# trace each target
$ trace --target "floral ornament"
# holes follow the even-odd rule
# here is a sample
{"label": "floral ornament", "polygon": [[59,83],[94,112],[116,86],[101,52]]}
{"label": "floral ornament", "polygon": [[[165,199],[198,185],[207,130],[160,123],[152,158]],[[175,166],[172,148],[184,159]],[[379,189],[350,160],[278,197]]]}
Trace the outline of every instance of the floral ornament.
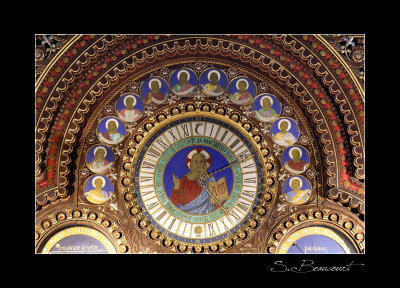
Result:
{"label": "floral ornament", "polygon": [[267,92],[268,88],[268,84],[264,82],[260,82],[259,84],[258,82],[258,91],[262,93]]}
{"label": "floral ornament", "polygon": [[310,142],[310,140],[307,135],[301,134],[299,138],[299,142],[303,145],[308,145]]}
{"label": "floral ornament", "polygon": [[227,74],[230,80],[231,79],[232,79],[241,74],[240,73],[237,69],[231,67],[227,70]]}
{"label": "floral ornament", "polygon": [[128,87],[128,88],[130,92],[134,92],[138,93],[139,92],[139,88],[140,84],[136,81],[132,81]]}
{"label": "floral ornament", "polygon": [[285,115],[292,115],[293,112],[293,108],[291,106],[285,105],[284,106],[282,110],[284,116]]}
{"label": "floral ornament", "polygon": [[157,74],[165,78],[168,78],[172,72],[172,70],[168,68],[163,68],[158,71],[156,71],[156,75]]}
{"label": "floral ornament", "polygon": [[203,63],[197,62],[193,64],[189,64],[189,66],[193,68],[193,70],[194,70],[199,73],[200,72],[204,70],[208,65]]}
{"label": "floral ornament", "polygon": [[345,44],[341,46],[342,51],[343,50],[348,48],[349,46],[354,47],[355,45],[355,43],[353,41],[354,37],[346,37],[343,39],[345,42]]}

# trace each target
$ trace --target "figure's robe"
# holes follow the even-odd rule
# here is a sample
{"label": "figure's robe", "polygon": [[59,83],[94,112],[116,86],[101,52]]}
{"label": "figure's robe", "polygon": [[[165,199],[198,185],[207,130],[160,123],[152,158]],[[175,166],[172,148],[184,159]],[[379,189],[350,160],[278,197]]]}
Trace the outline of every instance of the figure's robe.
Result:
{"label": "figure's robe", "polygon": [[113,163],[109,163],[109,161],[105,159],[101,161],[99,161],[93,160],[92,162],[87,165],[91,168],[91,169],[95,171],[99,171],[99,172],[103,170],[108,169],[111,165]]}
{"label": "figure's robe", "polygon": [[266,110],[262,108],[258,110],[259,115],[264,118],[276,118],[278,116],[276,112],[273,108]]}
{"label": "figure's robe", "polygon": [[232,96],[233,99],[237,101],[242,101],[253,98],[251,93],[246,91],[242,93],[238,91],[239,92],[235,92]]}
{"label": "figure's robe", "polygon": [[176,93],[180,95],[182,95],[193,94],[193,93],[195,86],[194,86],[189,83],[187,83],[183,85],[178,84],[174,86],[172,90]]}
{"label": "figure's robe", "polygon": [[125,109],[125,108],[121,110],[120,113],[123,118],[128,121],[134,121],[138,120],[141,116],[142,114],[140,110],[136,109]]}
{"label": "figure's robe", "polygon": [[[212,204],[210,200],[210,194],[204,189],[200,186],[196,180],[189,180],[185,174],[180,181],[180,189],[173,189],[171,193],[171,199],[174,204],[181,210],[191,214],[203,214],[213,212],[216,208],[216,204]],[[209,182],[215,182],[215,178],[211,178],[206,181],[206,185],[207,187]]]}
{"label": "figure's robe", "polygon": [[311,192],[308,188],[307,190],[298,190],[297,192],[291,191],[287,192],[285,196],[288,201],[293,204],[301,204],[307,201],[309,198],[311,194]]}
{"label": "figure's robe", "polygon": [[210,83],[208,83],[204,85],[200,85],[203,87],[203,92],[211,96],[215,96],[215,94],[222,94],[224,92],[224,88],[219,84],[214,85]]}
{"label": "figure's robe", "polygon": [[285,133],[280,132],[275,135],[274,136],[273,138],[276,143],[283,146],[288,146],[292,144],[296,141],[296,139],[293,135],[293,134],[289,132],[285,132]]}
{"label": "figure's robe", "polygon": [[101,204],[105,202],[109,197],[108,193],[107,192],[102,190],[99,192],[100,196],[100,197],[97,195],[96,190],[92,190],[90,191],[85,193],[85,197],[90,201],[93,203],[97,204]]}
{"label": "figure's robe", "polygon": [[103,138],[109,141],[118,141],[122,139],[122,135],[121,134],[117,132],[115,133],[110,133],[108,130],[107,132],[100,134]]}
{"label": "figure's robe", "polygon": [[297,173],[302,172],[305,170],[306,162],[300,159],[298,162],[296,162],[293,160],[288,161],[284,164],[285,168],[286,168],[291,172]]}
{"label": "figure's robe", "polygon": [[152,102],[159,104],[164,102],[165,98],[164,98],[165,96],[160,92],[153,92],[149,91],[145,96],[145,100],[147,103],[150,98]]}

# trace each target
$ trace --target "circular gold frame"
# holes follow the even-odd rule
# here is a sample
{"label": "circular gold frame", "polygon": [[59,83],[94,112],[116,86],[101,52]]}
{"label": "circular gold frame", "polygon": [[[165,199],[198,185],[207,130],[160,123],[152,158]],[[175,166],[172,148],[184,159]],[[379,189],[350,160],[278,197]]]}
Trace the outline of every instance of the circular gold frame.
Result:
{"label": "circular gold frame", "polygon": [[[137,127],[135,132],[131,134],[129,140],[123,149],[123,159],[122,168],[119,175],[121,180],[119,184],[122,197],[126,207],[133,220],[144,234],[157,243],[173,251],[201,253],[208,252],[221,252],[231,248],[240,243],[253,234],[263,223],[270,208],[270,206],[277,194],[277,181],[276,179],[277,173],[276,169],[267,169],[267,167],[277,167],[277,161],[270,151],[271,143],[262,134],[251,120],[242,115],[239,111],[221,103],[208,100],[188,100],[156,111],[153,117],[149,117]],[[161,233],[147,220],[138,204],[133,188],[133,184],[135,180],[132,176],[134,169],[131,163],[135,163],[141,149],[146,145],[147,141],[155,132],[160,127],[179,119],[198,116],[206,116],[223,121],[231,125],[235,128],[247,138],[253,147],[262,165],[261,169],[263,174],[262,181],[262,191],[258,202],[253,214],[244,224],[241,228],[224,239],[205,244],[198,243],[194,244],[178,241]]]}

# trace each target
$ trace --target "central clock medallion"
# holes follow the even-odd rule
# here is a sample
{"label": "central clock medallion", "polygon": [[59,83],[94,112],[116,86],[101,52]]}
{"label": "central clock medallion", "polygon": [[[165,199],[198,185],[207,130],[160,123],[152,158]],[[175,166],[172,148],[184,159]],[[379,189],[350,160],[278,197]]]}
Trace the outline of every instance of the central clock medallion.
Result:
{"label": "central clock medallion", "polygon": [[[130,164],[130,177],[129,189],[132,196],[138,224],[149,228],[148,235],[153,238],[161,238],[169,244],[178,243],[183,247],[196,245],[200,247],[209,247],[228,246],[235,241],[225,241],[236,237],[244,238],[253,232],[248,230],[257,227],[267,209],[261,206],[272,199],[271,191],[266,192],[273,182],[273,177],[267,174],[265,166],[272,156],[265,141],[250,122],[235,121],[224,115],[207,111],[189,112],[183,111],[167,117],[160,113],[162,121],[143,124],[144,132],[147,126],[149,131],[139,135],[139,142],[136,134],[133,138],[139,143],[131,142],[131,149],[135,151]],[[236,113],[234,119],[245,118]],[[268,168],[274,165],[269,162]],[[270,156],[267,161],[266,156]]]}

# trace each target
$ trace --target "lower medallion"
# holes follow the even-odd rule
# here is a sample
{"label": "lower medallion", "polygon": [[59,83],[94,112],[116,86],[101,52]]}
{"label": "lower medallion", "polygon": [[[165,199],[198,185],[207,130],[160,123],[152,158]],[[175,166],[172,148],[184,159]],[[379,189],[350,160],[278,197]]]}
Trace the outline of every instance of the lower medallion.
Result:
{"label": "lower medallion", "polygon": [[297,254],[345,254],[356,253],[354,248],[344,236],[337,232],[329,228],[321,226],[310,226],[299,230],[291,234],[282,245],[278,251],[278,253]]}
{"label": "lower medallion", "polygon": [[93,228],[82,226],[75,226],[66,228],[58,232],[49,239],[43,247],[41,251],[42,254],[115,254],[116,250],[110,240],[105,235]]}

